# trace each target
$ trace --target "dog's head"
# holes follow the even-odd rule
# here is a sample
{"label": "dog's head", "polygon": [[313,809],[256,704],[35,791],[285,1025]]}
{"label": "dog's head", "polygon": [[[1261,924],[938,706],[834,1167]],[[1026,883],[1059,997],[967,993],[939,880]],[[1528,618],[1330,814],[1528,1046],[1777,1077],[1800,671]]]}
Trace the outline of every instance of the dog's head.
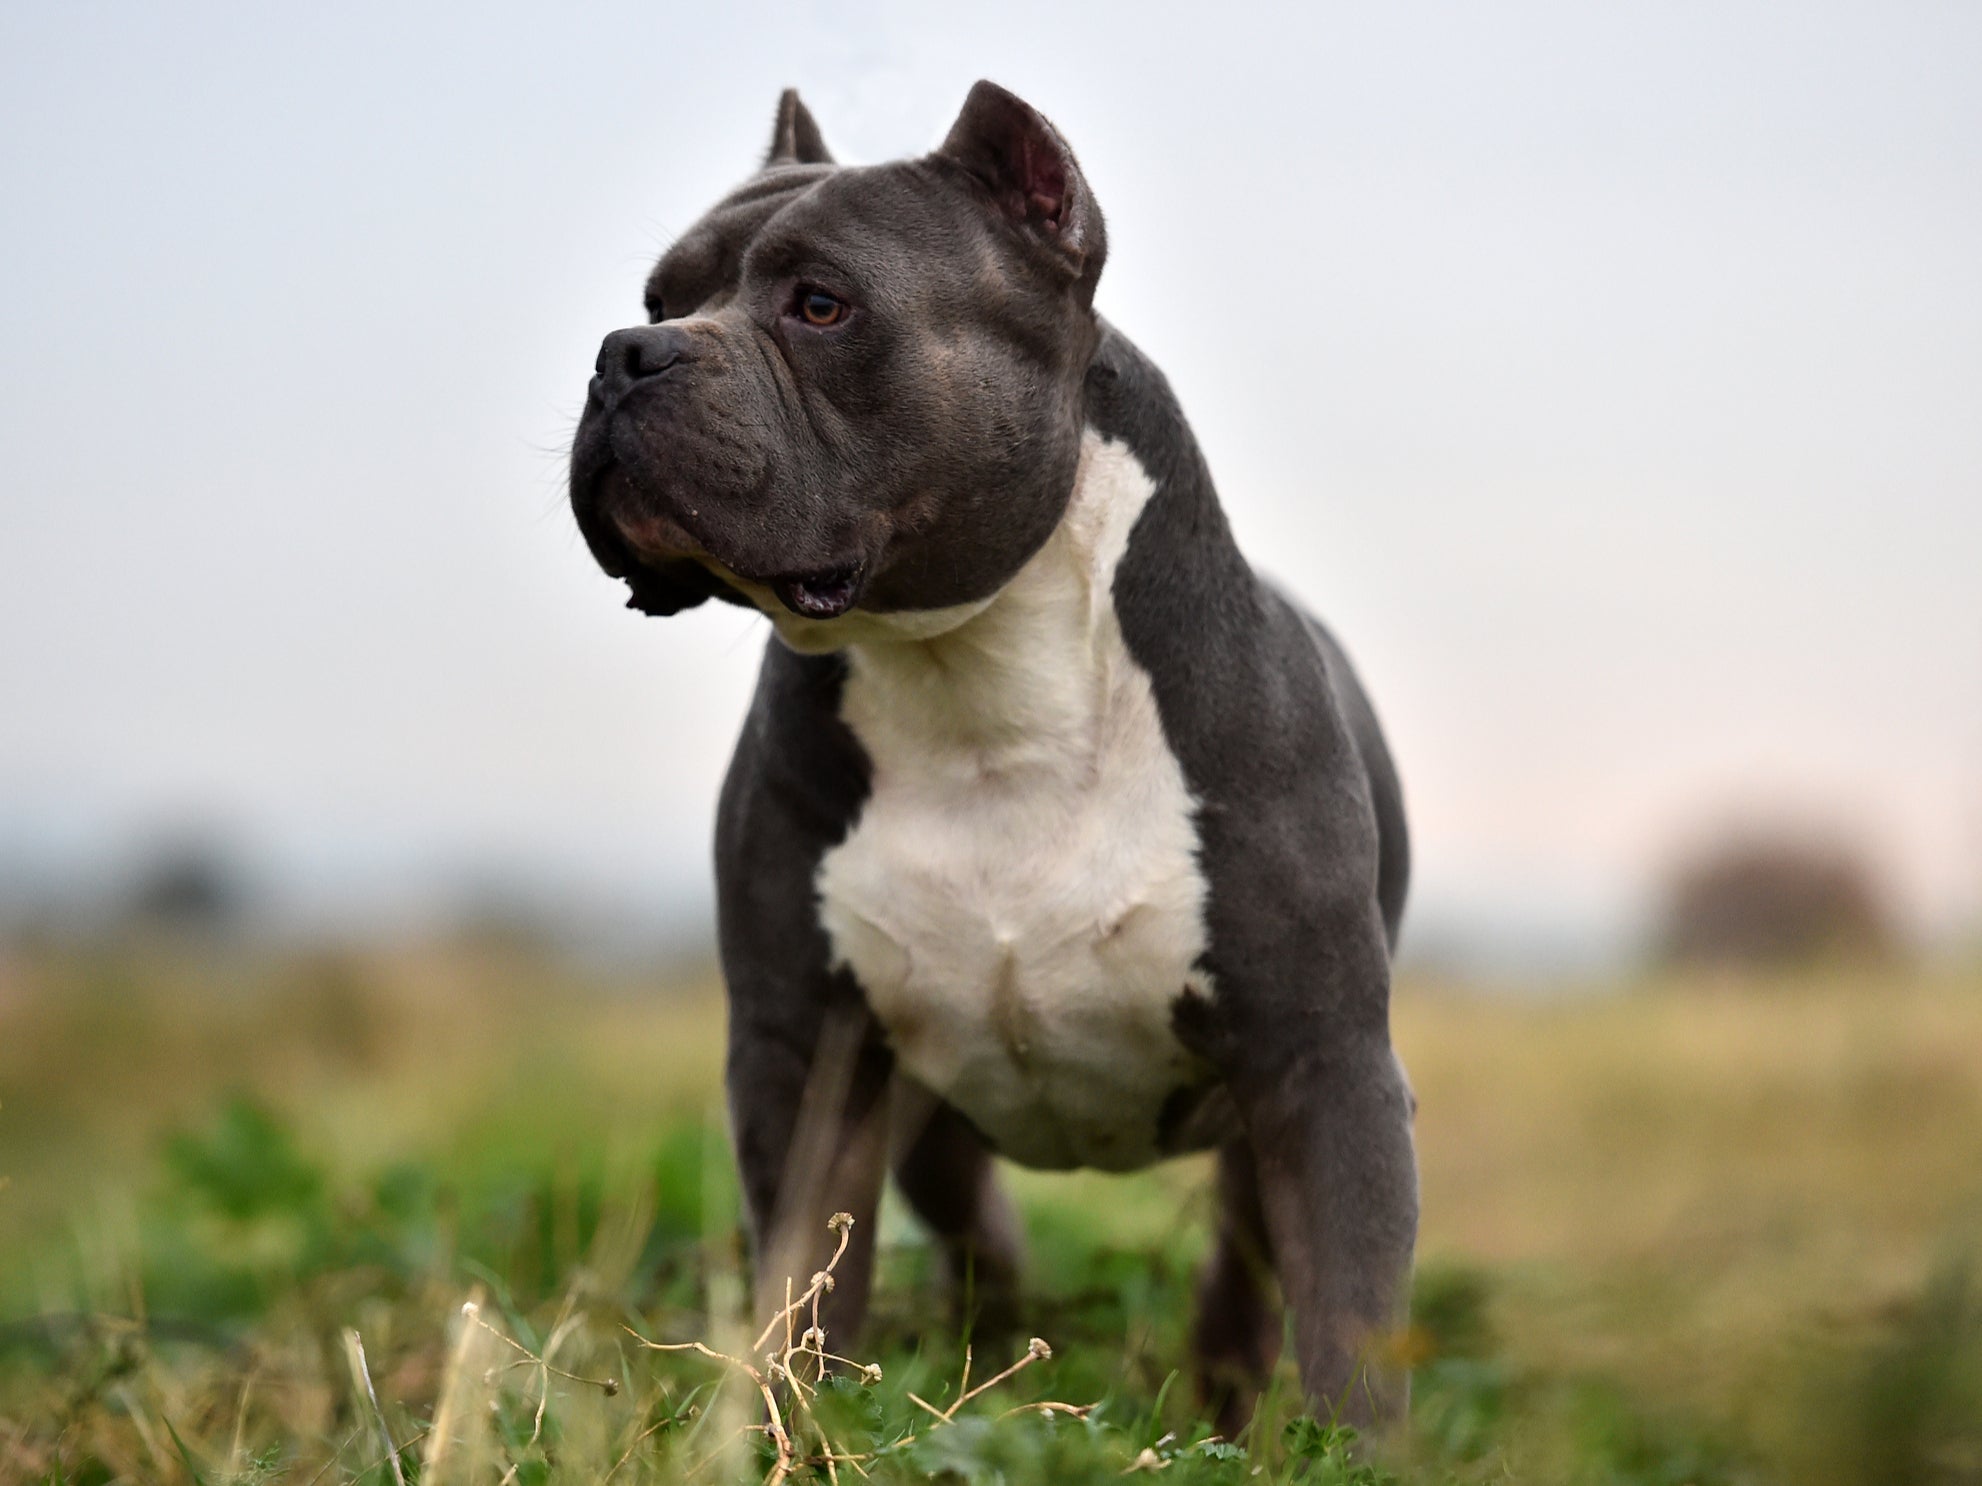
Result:
{"label": "dog's head", "polygon": [[601,568],[630,584],[632,608],[667,615],[715,596],[764,608],[798,649],[832,649],[874,624],[935,629],[990,597],[1051,534],[1072,490],[1081,442],[1081,384],[1100,335],[1091,304],[1106,250],[1102,218],[1067,144],[1043,117],[1001,87],[978,82],[940,149],[923,158],[863,168],[837,166],[796,93],[785,93],[764,167],[679,238],[647,279],[648,322],[605,337],[573,448],[570,495],[580,527]]}

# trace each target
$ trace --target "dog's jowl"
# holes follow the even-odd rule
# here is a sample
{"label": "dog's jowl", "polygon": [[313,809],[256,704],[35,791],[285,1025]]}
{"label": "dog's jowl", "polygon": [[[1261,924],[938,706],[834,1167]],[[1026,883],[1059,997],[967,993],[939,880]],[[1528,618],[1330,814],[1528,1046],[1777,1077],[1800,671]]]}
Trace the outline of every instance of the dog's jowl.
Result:
{"label": "dog's jowl", "polygon": [[1231,1428],[1279,1350],[1284,1295],[1304,1385],[1315,1408],[1356,1422],[1397,1416],[1406,1392],[1386,1349],[1408,1274],[1418,1213],[1409,1093],[1388,1039],[1389,960],[1408,876],[1400,791],[1368,700],[1330,634],[1249,567],[1234,544],[1197,445],[1161,374],[1092,305],[1107,248],[1101,213],[1068,145],[1048,121],[1001,88],[980,82],[936,153],[876,167],[837,167],[796,95],[784,96],[764,166],[677,241],[647,280],[648,322],[606,336],[572,455],[572,506],[595,557],[647,614],[669,614],[712,598],[763,610],[775,629],[720,802],[717,849],[721,948],[730,1004],[728,1092],[762,1295],[821,1266],[835,1210],[857,1218],[828,1320],[842,1343],[866,1304],[876,1201],[889,1168],[987,1321],[1021,1315],[1019,1228],[994,1179],[993,1154],[1034,1166],[1128,1170],[1186,1151],[1217,1148],[1220,1216],[1196,1333],[1203,1384]]}

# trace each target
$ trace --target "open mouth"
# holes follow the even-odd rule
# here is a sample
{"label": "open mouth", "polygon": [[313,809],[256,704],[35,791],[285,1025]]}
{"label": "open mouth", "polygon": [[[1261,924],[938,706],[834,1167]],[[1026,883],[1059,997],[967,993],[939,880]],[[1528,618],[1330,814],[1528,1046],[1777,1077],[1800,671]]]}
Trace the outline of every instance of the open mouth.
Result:
{"label": "open mouth", "polygon": [[793,613],[803,618],[824,620],[838,617],[852,608],[858,598],[864,573],[864,565],[854,565],[806,574],[793,575],[773,580],[770,585],[780,602]]}

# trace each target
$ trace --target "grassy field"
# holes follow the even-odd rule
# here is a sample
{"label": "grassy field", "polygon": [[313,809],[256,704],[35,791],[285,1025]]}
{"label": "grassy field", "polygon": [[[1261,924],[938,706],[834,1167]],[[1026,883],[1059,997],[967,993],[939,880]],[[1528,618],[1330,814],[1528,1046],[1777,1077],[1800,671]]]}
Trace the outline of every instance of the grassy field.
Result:
{"label": "grassy field", "polygon": [[[720,1008],[710,977],[609,976],[494,947],[270,956],[157,944],[0,955],[0,1482],[761,1481],[780,1467],[737,1317],[742,1284],[734,1191],[719,1118]],[[1652,981],[1509,1000],[1421,982],[1399,987],[1397,1036],[1419,1094],[1425,1225],[1409,1349],[1418,1360],[1412,1427],[1372,1452],[1296,1416],[1287,1376],[1243,1439],[1209,1440],[1183,1371],[1191,1272],[1205,1242],[1204,1164],[1187,1161],[1135,1178],[1014,1174],[1033,1248],[1028,1327],[1051,1348],[972,1357],[935,1296],[928,1251],[903,1213],[884,1210],[878,1313],[855,1358],[822,1383],[804,1354],[782,1359],[802,1384],[778,1390],[797,1479],[1068,1483],[1156,1471],[1173,1481],[1982,1483],[1982,974],[1838,972],[1772,981]],[[642,1343],[706,1342],[737,1363]],[[1018,1371],[952,1407],[1014,1360]]]}

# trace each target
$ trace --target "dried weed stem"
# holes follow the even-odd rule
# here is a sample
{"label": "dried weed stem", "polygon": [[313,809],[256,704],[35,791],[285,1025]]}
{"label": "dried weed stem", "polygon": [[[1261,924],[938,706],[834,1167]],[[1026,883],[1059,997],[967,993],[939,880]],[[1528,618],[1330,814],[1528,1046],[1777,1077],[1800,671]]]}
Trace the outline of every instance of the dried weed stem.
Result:
{"label": "dried weed stem", "polygon": [[[748,1379],[764,1403],[764,1422],[743,1426],[742,1433],[762,1433],[772,1442],[776,1455],[763,1486],[781,1486],[801,1466],[822,1466],[831,1482],[839,1482],[838,1466],[847,1465],[866,1477],[865,1463],[884,1451],[853,1452],[836,1446],[811,1404],[832,1363],[854,1370],[867,1385],[880,1381],[883,1372],[877,1364],[863,1363],[828,1351],[820,1310],[821,1299],[835,1287],[835,1271],[846,1252],[854,1219],[845,1212],[835,1214],[826,1226],[839,1237],[834,1254],[795,1298],[786,1280],[786,1303],[767,1323],[750,1350],[760,1352],[782,1330],[782,1345],[763,1353],[763,1365],[713,1349],[701,1341],[659,1344],[626,1327],[640,1345],[654,1351],[695,1352]],[[1005,1369],[973,1387],[969,1385],[971,1354],[967,1347],[956,1399],[944,1410],[911,1393],[907,1396],[936,1420],[923,1434],[954,1421],[961,1407],[1052,1353],[1045,1340],[1032,1338],[1025,1354]],[[1053,1401],[1022,1405],[1001,1417],[1032,1411],[1086,1418],[1094,1408]],[[683,1479],[692,1478],[717,1458],[728,1441],[723,1441],[692,1466]],[[919,1437],[911,1432],[884,1447],[888,1453],[905,1448]],[[813,1443],[802,1452],[795,1434],[802,1418]],[[780,1409],[779,1388],[785,1389],[787,1409]],[[809,1321],[800,1332],[794,1329],[800,1317]]]}

